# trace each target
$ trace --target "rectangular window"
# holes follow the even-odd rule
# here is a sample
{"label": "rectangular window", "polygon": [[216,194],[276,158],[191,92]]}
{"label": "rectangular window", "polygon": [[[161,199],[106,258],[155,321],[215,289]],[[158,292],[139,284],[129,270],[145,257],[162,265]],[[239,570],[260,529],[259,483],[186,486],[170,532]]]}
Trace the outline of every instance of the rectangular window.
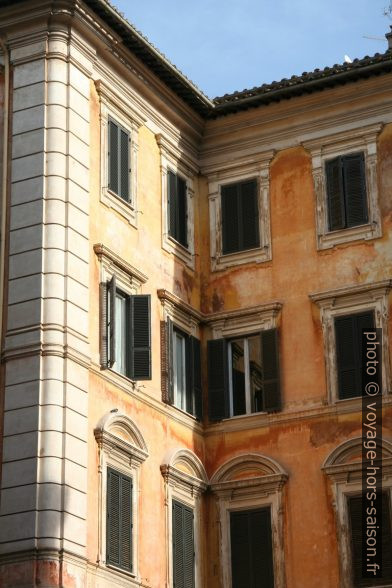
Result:
{"label": "rectangular window", "polygon": [[108,188],[117,195],[126,201],[130,201],[130,133],[109,117],[108,126]]}
{"label": "rectangular window", "polygon": [[260,246],[258,201],[257,192],[257,182],[256,179],[222,186],[221,191],[222,229],[222,255],[241,251],[256,248]]}
{"label": "rectangular window", "polygon": [[187,190],[186,181],[174,172],[169,170],[167,174],[168,182],[168,228],[169,236],[185,247],[188,247],[187,207]]}
{"label": "rectangular window", "polygon": [[151,379],[151,328],[150,295],[128,295],[117,288],[115,275],[110,282],[102,284],[101,288],[102,298],[101,304],[102,338],[101,363],[103,368],[110,368],[134,380],[144,380]]}
{"label": "rectangular window", "polygon": [[362,496],[354,496],[348,497],[348,506],[351,536],[352,576],[354,588],[361,588],[377,586],[389,586],[392,581],[392,529],[390,497],[389,492],[383,492],[381,496],[382,514],[378,514],[382,520],[382,535],[381,539],[382,545],[382,562],[383,578],[362,578]]}
{"label": "rectangular window", "polygon": [[132,572],[132,479],[112,469],[107,468],[107,517],[106,526],[107,564],[116,566],[127,571]]}
{"label": "rectangular window", "polygon": [[272,542],[271,515],[270,507],[246,511],[234,511],[230,513],[231,570],[232,574],[232,588],[274,588]]}
{"label": "rectangular window", "polygon": [[172,320],[168,319],[161,324],[162,366],[162,383],[163,401],[179,408],[201,420],[202,416],[201,362],[200,340],[174,327]]}
{"label": "rectangular window", "polygon": [[184,335],[175,329],[173,332],[173,363],[174,385],[174,405],[185,411],[187,410],[186,385],[186,367],[185,344],[186,340]]}
{"label": "rectangular window", "polygon": [[335,326],[336,350],[338,383],[338,395],[339,399],[346,399],[354,397],[361,396],[361,373],[362,367],[361,358],[362,330],[366,328],[374,328],[374,313],[370,311],[361,313],[336,317],[334,318]]}
{"label": "rectangular window", "polygon": [[368,222],[368,210],[366,190],[366,183],[364,153],[360,152],[335,158],[326,162],[326,176],[328,207],[329,229],[330,231],[352,227],[364,224]]}
{"label": "rectangular window", "polygon": [[209,404],[209,417],[212,422],[233,416],[258,412],[272,412],[281,410],[278,336],[277,329],[270,329],[254,335],[229,340],[225,339],[220,339],[208,341],[208,382]]}
{"label": "rectangular window", "polygon": [[194,588],[195,582],[195,575],[194,564],[195,560],[194,545],[194,518],[193,509],[177,501],[172,501],[172,530],[173,552],[173,588]]}

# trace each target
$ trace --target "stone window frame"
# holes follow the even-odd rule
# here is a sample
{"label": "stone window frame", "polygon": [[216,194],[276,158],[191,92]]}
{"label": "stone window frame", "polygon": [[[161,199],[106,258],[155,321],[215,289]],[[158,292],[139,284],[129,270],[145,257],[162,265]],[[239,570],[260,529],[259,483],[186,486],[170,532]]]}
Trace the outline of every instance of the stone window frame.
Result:
{"label": "stone window frame", "polygon": [[[115,274],[117,288],[129,296],[140,294],[142,287],[147,281],[148,277],[123,259],[109,248],[102,243],[98,243],[93,246],[94,251],[98,258],[100,266],[100,276],[99,283],[101,288],[108,283]],[[106,337],[104,322],[101,312],[99,319],[100,343],[100,348],[98,364],[102,365],[101,359],[104,354],[103,350],[105,337]],[[135,384],[129,377],[108,367],[104,369],[114,376],[119,377]],[[100,300],[100,307],[102,303]]]}
{"label": "stone window frame", "polygon": [[204,466],[198,457],[190,449],[176,448],[167,453],[160,468],[164,481],[165,492],[166,528],[166,555],[167,559],[166,572],[166,585],[172,587],[173,583],[173,557],[172,516],[172,500],[178,501],[193,509],[194,517],[195,574],[195,581],[194,588],[203,588],[204,572],[203,544],[202,495],[208,488],[208,478]]}
{"label": "stone window frame", "polygon": [[[345,441],[333,450],[325,460],[321,468],[325,473],[332,492],[332,503],[334,508],[337,531],[340,575],[340,581],[339,588],[353,588],[352,575],[351,542],[349,516],[347,502],[347,497],[361,494],[362,486],[362,449],[363,441],[361,436]],[[392,513],[392,443],[385,439],[377,440],[381,447],[382,454],[383,490],[389,491]]]}
{"label": "stone window frame", "polygon": [[[102,80],[97,80],[96,86],[100,101],[101,149],[101,162],[100,201],[105,205],[118,213],[130,223],[133,227],[137,228],[138,224],[138,181],[137,177],[138,157],[138,135],[140,127],[146,122],[132,107],[130,102],[126,102],[117,94],[112,91]],[[112,119],[129,132],[130,140],[130,147],[129,151],[130,163],[130,201],[127,202],[117,194],[108,188],[109,180],[108,171],[108,124],[110,119]]]}
{"label": "stone window frame", "polygon": [[[196,310],[177,296],[165,289],[157,289],[157,296],[161,303],[161,329],[166,325],[167,319],[171,320],[175,328],[187,335],[193,336],[201,341],[201,329],[202,317],[201,313]],[[167,379],[168,375],[165,370],[171,369],[167,364],[168,360],[166,354],[166,349],[163,348],[163,336],[161,333],[161,387],[162,397],[168,400]],[[183,422],[188,422],[190,418],[196,425],[198,422],[197,417],[190,413],[175,405],[165,401],[168,407],[176,412],[176,416]]]}
{"label": "stone window frame", "polygon": [[[246,309],[242,309],[231,311],[223,311],[217,312],[210,316],[205,316],[203,321],[211,330],[212,339],[231,339],[255,335],[264,330],[274,329],[278,329],[280,325],[280,318],[283,305],[280,301],[273,301],[273,302]],[[209,427],[224,427],[224,431],[236,430],[251,420],[257,419],[258,420],[268,418],[268,413],[264,412],[252,413],[232,416],[225,418],[219,423],[210,423]],[[283,379],[281,379],[281,397],[282,395],[282,387]]]}
{"label": "stone window frame", "polygon": [[332,290],[310,294],[309,299],[319,306],[321,314],[321,322],[323,334],[325,367],[326,371],[327,401],[331,404],[344,404],[359,400],[360,396],[348,399],[338,399],[338,380],[336,354],[336,343],[334,323],[335,317],[355,314],[366,311],[374,311],[375,323],[375,328],[382,328],[382,394],[389,394],[391,390],[391,373],[388,328],[389,307],[388,294],[392,287],[392,279],[371,283],[358,284]]}
{"label": "stone window frame", "polygon": [[[362,240],[376,239],[382,236],[382,224],[378,196],[377,159],[377,140],[383,124],[379,123],[365,127],[353,129],[304,142],[303,146],[310,151],[312,158],[312,170],[316,204],[315,211],[317,250],[323,250],[332,248],[339,244]],[[327,161],[342,155],[346,155],[363,151],[365,160],[366,185],[368,212],[368,222],[362,225],[330,231],[329,227],[325,165]]]}
{"label": "stone window frame", "polygon": [[[271,226],[270,215],[270,197],[269,193],[270,183],[270,165],[275,151],[269,151],[262,154],[250,162],[241,160],[232,162],[218,167],[211,166],[206,172],[208,179],[210,230],[210,243],[211,271],[218,271],[231,267],[252,262],[259,263],[270,261],[272,257]],[[221,186],[253,179],[257,179],[258,201],[260,246],[256,248],[227,254],[222,254],[222,223],[221,200]]]}
{"label": "stone window frame", "polygon": [[[146,443],[138,427],[128,416],[117,409],[113,410],[102,418],[93,432],[98,446],[98,473],[99,477],[98,498],[98,565],[109,569],[127,577],[130,586],[139,586],[141,579],[139,572],[138,550],[139,538],[139,508],[140,482],[140,467],[149,455]],[[132,572],[126,571],[106,562],[107,481],[107,471],[109,467],[132,479]]]}
{"label": "stone window frame", "polygon": [[[260,507],[270,507],[271,513],[274,584],[275,588],[286,588],[284,557],[283,500],[284,485],[288,479],[288,475],[279,463],[274,460],[259,453],[246,453],[232,458],[219,467],[210,479],[210,489],[217,498],[218,516],[220,531],[220,544],[221,584],[227,588],[232,588],[230,548],[230,511],[251,510]],[[252,472],[257,475],[245,477],[247,472]]]}
{"label": "stone window frame", "polygon": [[[162,238],[161,245],[163,250],[173,255],[182,261],[191,269],[195,270],[195,193],[194,178],[199,171],[193,158],[178,148],[162,134],[158,133],[155,137],[160,153],[162,205],[161,204],[162,218]],[[187,218],[187,248],[169,235],[168,202],[168,171],[172,171],[184,180],[186,184]]]}

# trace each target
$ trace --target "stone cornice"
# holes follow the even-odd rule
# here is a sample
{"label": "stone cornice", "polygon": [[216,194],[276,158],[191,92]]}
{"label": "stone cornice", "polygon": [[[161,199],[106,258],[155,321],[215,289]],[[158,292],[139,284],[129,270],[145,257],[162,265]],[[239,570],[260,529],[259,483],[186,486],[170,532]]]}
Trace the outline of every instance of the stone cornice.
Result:
{"label": "stone cornice", "polygon": [[98,243],[93,246],[94,251],[98,257],[99,261],[104,260],[115,265],[116,266],[128,275],[135,278],[136,280],[142,284],[147,283],[148,277],[118,255],[109,248],[101,243]]}
{"label": "stone cornice", "polygon": [[367,298],[371,298],[375,296],[384,296],[392,289],[392,279],[388,279],[382,281],[371,283],[358,284],[331,290],[313,293],[309,295],[310,300],[322,307],[325,306],[335,306],[336,301],[343,298],[348,298],[354,296],[357,301],[362,296]]}

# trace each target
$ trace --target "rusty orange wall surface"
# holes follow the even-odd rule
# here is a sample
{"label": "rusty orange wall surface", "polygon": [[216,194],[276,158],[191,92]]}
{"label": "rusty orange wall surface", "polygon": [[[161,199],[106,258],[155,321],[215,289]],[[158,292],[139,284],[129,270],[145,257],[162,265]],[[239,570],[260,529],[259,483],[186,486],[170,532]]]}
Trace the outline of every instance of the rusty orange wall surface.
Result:
{"label": "rusty orange wall surface", "polygon": [[[152,326],[152,380],[143,382],[142,388],[146,396],[160,402],[161,397],[160,366],[160,314],[161,306],[156,289],[166,288],[197,309],[199,305],[200,279],[197,258],[195,272],[185,268],[161,248],[161,187],[160,154],[154,134],[144,126],[139,130],[138,169],[138,201],[141,211],[136,229],[117,213],[109,209],[99,201],[100,179],[100,137],[99,100],[93,83],[91,89],[91,156],[90,249],[91,253],[90,296],[91,313],[90,330],[91,352],[94,361],[99,363],[99,262],[93,250],[94,243],[102,243],[149,277],[142,287],[142,294],[151,294]],[[114,384],[102,378],[99,371],[90,375],[89,416],[88,556],[90,561],[96,561],[98,549],[98,449],[92,432],[101,418],[115,407],[129,416],[140,429],[148,447],[149,457],[141,467],[139,509],[139,567],[142,580],[153,587],[163,586],[166,578],[165,517],[164,485],[160,469],[164,456],[172,448],[190,448],[204,461],[204,444],[200,435],[169,418],[146,402],[140,402]],[[198,221],[197,205],[198,195],[196,181],[195,190],[195,227]],[[195,247],[199,248],[197,228],[195,234]]]}
{"label": "rusty orange wall surface", "polygon": [[[302,146],[278,152],[270,165],[270,201],[273,260],[259,265],[251,264],[212,273],[210,269],[208,193],[206,178],[195,180],[195,271],[189,270],[162,249],[160,155],[154,134],[143,125],[139,132],[138,168],[138,199],[141,211],[137,230],[118,214],[100,202],[100,128],[98,95],[91,85],[91,191],[90,214],[91,256],[90,295],[91,315],[90,330],[91,352],[95,364],[99,364],[99,262],[93,251],[93,243],[103,243],[149,277],[141,292],[152,295],[152,381],[142,382],[146,401],[140,401],[104,377],[98,369],[92,370],[90,378],[89,417],[88,558],[94,563],[98,550],[98,453],[93,431],[101,417],[115,407],[128,414],[141,430],[149,450],[149,456],[141,469],[139,515],[139,565],[143,581],[155,588],[163,586],[166,578],[165,516],[163,480],[159,468],[168,449],[182,447],[191,449],[202,459],[210,476],[227,460],[242,453],[259,452],[278,461],[290,475],[284,494],[284,542],[287,588],[313,588],[316,561],[318,588],[334,588],[339,583],[339,562],[335,522],[328,486],[321,467],[327,455],[342,441],[360,434],[360,414],[306,416],[305,410],[327,403],[323,341],[319,310],[309,299],[309,293],[380,280],[391,274],[392,222],[392,125],[385,127],[378,141],[380,203],[383,219],[383,237],[374,241],[360,241],[322,251],[316,250],[315,202],[310,155]],[[249,307],[276,300],[283,302],[280,324],[284,408],[299,415],[290,421],[282,414],[265,426],[245,431],[219,433],[211,431],[204,437],[172,419],[149,403],[148,398],[160,401],[160,351],[159,328],[161,308],[156,294],[157,288],[165,288],[196,308],[208,313]],[[206,587],[219,588],[219,533],[215,500],[210,494],[205,500],[204,531],[206,539]],[[385,412],[384,424],[390,428],[392,416],[390,410]]]}

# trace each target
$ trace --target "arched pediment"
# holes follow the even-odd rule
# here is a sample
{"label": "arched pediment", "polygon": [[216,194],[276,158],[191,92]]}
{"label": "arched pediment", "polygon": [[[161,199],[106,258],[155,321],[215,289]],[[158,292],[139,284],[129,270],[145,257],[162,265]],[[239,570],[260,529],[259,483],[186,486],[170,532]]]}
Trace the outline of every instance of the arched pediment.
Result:
{"label": "arched pediment", "polygon": [[143,436],[136,424],[125,414],[116,410],[114,410],[102,417],[94,431],[95,437],[99,445],[120,451],[127,454],[141,462],[145,460],[148,455],[148,449]]}
{"label": "arched pediment", "polygon": [[194,478],[204,484],[208,483],[207,475],[204,467],[200,459],[190,449],[177,448],[168,452],[164,458],[161,468],[162,473],[169,472],[174,469],[181,475],[181,473],[192,478]]}
{"label": "arched pediment", "polygon": [[277,475],[282,476],[288,476],[280,464],[273,459],[257,453],[250,453],[237,456],[221,465],[211,478],[211,484],[218,484],[242,480],[258,478],[265,476]]}
{"label": "arched pediment", "polygon": [[[323,467],[324,469],[332,466],[340,466],[346,464],[354,463],[362,461],[362,449],[363,441],[362,437],[355,437],[342,443],[330,453],[324,462]],[[392,443],[384,439],[376,439],[377,446],[381,448],[380,458],[385,459],[392,458]]]}

